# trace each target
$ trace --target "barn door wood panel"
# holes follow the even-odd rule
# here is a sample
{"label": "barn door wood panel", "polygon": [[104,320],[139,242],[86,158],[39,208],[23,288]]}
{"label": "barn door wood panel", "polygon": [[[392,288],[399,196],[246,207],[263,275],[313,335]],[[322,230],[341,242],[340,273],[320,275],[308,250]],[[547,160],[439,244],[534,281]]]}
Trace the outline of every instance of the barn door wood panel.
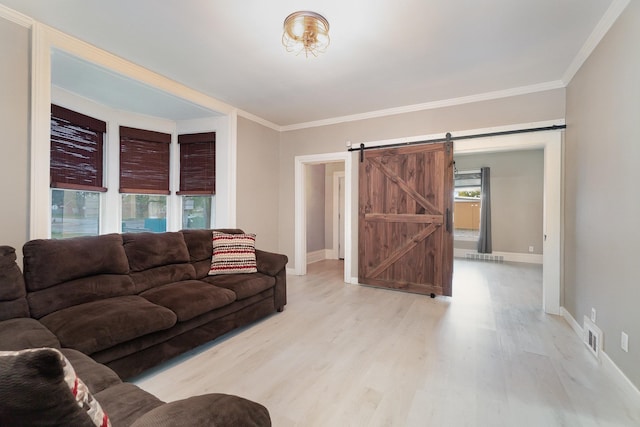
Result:
{"label": "barn door wood panel", "polygon": [[453,142],[413,145],[405,147],[364,151],[359,171],[359,283],[423,294],[452,295],[453,249],[452,201],[453,181]]}

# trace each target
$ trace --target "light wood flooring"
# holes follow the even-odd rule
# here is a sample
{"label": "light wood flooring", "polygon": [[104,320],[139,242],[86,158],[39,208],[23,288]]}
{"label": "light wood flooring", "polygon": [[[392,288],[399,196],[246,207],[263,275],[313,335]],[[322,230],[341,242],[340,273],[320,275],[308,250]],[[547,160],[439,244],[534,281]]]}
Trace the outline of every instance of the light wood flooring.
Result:
{"label": "light wood flooring", "polygon": [[306,277],[288,276],[288,304],[285,311],[182,356],[138,378],[135,383],[167,402],[207,392],[235,393],[263,404],[269,409],[274,427],[310,426],[640,426],[640,403],[607,375],[563,318],[544,314],[541,309],[541,266],[522,264],[499,264],[455,259],[453,298],[429,297],[342,283],[342,261],[323,261],[310,265]]}

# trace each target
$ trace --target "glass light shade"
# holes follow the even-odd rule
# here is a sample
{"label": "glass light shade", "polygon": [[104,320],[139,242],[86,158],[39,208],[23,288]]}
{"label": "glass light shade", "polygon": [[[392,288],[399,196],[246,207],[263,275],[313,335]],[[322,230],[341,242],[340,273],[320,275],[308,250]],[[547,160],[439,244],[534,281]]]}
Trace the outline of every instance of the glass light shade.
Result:
{"label": "glass light shade", "polygon": [[328,32],[329,30],[329,23],[324,17],[314,12],[304,11],[299,11],[291,14],[284,20],[282,42],[288,52],[296,52],[297,55],[303,51],[308,58],[309,52],[314,56],[325,51],[330,41]]}

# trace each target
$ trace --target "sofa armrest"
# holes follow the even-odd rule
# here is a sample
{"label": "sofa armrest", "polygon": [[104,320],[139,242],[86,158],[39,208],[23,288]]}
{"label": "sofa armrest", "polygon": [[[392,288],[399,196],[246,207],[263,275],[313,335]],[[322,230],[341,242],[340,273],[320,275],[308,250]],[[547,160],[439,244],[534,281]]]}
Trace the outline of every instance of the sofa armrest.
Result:
{"label": "sofa armrest", "polygon": [[288,261],[288,257],[286,255],[274,253],[256,249],[255,251],[257,267],[257,270],[262,273],[267,274],[271,276],[276,276],[280,271],[284,269]]}
{"label": "sofa armrest", "polygon": [[206,394],[164,404],[148,412],[134,422],[130,427],[167,427],[230,426],[265,427],[272,426],[268,410],[262,405],[237,396],[222,394]]}

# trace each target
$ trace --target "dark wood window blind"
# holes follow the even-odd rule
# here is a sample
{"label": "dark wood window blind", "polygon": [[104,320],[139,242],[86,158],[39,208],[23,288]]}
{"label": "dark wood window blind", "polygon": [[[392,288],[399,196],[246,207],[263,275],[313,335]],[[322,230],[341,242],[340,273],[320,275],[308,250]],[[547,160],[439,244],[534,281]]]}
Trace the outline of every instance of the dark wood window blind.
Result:
{"label": "dark wood window blind", "polygon": [[99,120],[56,105],[51,105],[51,132],[50,155],[50,188],[103,192],[108,191],[103,185],[103,173],[104,137],[106,130],[106,123]]}
{"label": "dark wood window blind", "polygon": [[177,195],[211,195],[215,194],[215,132],[206,132],[208,133],[186,134],[178,136],[178,142],[180,146],[180,188]]}
{"label": "dark wood window blind", "polygon": [[169,184],[170,150],[171,135],[158,132],[121,126],[120,131],[120,193],[157,194],[170,195]]}

